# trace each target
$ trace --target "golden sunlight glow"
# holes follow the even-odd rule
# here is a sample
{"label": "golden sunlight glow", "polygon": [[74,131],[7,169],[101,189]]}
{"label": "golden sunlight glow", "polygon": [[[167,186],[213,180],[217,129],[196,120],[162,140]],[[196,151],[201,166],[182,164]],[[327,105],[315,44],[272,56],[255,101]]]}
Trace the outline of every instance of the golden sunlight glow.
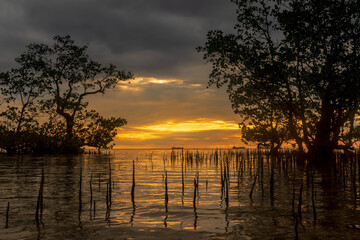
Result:
{"label": "golden sunlight glow", "polygon": [[141,91],[142,89],[138,87],[127,85],[120,85],[119,87],[124,90],[137,91]]}
{"label": "golden sunlight glow", "polygon": [[183,80],[173,79],[162,79],[152,78],[138,77],[131,81],[131,83],[136,85],[137,84],[141,85],[152,84],[171,84],[169,83],[183,84],[184,81]]}
{"label": "golden sunlight glow", "polygon": [[167,121],[169,122],[153,125],[144,126],[140,127],[137,127],[137,129],[161,132],[194,132],[199,131],[222,130],[238,130],[239,128],[238,124],[233,122],[228,121],[216,120],[210,120],[203,118],[205,119],[200,119],[189,121],[181,122]]}
{"label": "golden sunlight glow", "polygon": [[117,134],[116,139],[117,140],[125,140],[123,139],[130,140],[143,140],[158,139],[162,137],[160,136],[158,136],[153,133],[149,132],[139,131],[126,131],[125,133],[121,133],[124,131],[121,131]]}
{"label": "golden sunlight glow", "polygon": [[[200,140],[197,135],[185,136],[179,136],[179,134],[193,134],[197,132],[204,131],[211,131],[215,130],[226,131],[237,131],[239,130],[238,126],[235,122],[219,120],[212,120],[204,118],[199,119],[186,121],[169,121],[157,124],[141,126],[137,127],[126,127],[121,129],[116,136],[116,140],[123,141],[144,141],[154,139],[170,139],[186,141],[195,141]],[[230,138],[235,134],[234,133],[230,134],[226,134],[225,138],[228,139]],[[209,140],[209,137],[206,137],[202,140]]]}
{"label": "golden sunlight glow", "polygon": [[235,134],[230,136],[233,138],[241,138],[243,136],[240,134]]}
{"label": "golden sunlight glow", "polygon": [[184,88],[198,88],[203,86],[200,84],[193,84],[184,82],[184,80],[178,79],[161,79],[150,77],[138,77],[128,82],[120,82],[118,85],[119,88],[123,90],[136,91],[140,91],[144,90],[145,86],[148,85],[154,85],[152,86],[161,85],[170,85],[174,87],[178,87],[180,86]]}
{"label": "golden sunlight glow", "polygon": [[156,79],[153,79],[149,80],[150,83],[163,84],[176,82],[176,80],[166,80]]}
{"label": "golden sunlight glow", "polygon": [[174,138],[175,140],[188,141],[196,140],[198,139],[192,138]]}

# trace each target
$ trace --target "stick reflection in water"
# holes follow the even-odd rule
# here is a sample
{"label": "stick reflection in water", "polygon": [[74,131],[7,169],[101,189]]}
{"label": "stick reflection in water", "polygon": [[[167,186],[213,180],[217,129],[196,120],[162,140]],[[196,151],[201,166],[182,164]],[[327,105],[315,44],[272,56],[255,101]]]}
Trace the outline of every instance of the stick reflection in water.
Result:
{"label": "stick reflection in water", "polygon": [[[139,227],[165,227],[165,228],[203,231],[209,229],[215,233],[231,233],[245,229],[241,234],[249,234],[254,238],[260,237],[262,230],[275,233],[280,224],[285,233],[279,233],[278,238],[302,238],[302,236],[317,236],[315,231],[324,230],[330,220],[335,228],[357,229],[360,219],[358,215],[360,179],[359,155],[337,153],[331,166],[317,166],[306,159],[297,157],[294,152],[284,151],[278,155],[272,155],[266,151],[244,150],[178,150],[169,152],[159,151],[144,152],[135,163],[135,151],[133,155],[113,156],[88,155],[69,166],[63,163],[58,165],[58,160],[41,165],[41,176],[31,189],[36,189],[37,196],[32,201],[33,205],[27,202],[11,204],[11,219],[8,205],[1,206],[6,226],[10,229],[19,225],[24,221],[15,213],[31,205],[32,222],[34,222],[34,207],[37,226],[45,219],[46,226],[54,226],[54,217],[61,223],[62,219],[75,222],[79,230],[90,227],[90,222],[95,225],[105,223],[111,227],[123,224]],[[89,202],[89,214],[82,214],[83,202]],[[252,229],[259,221],[265,222],[257,232]],[[53,188],[67,189],[55,196]],[[10,190],[3,198],[14,200]],[[70,169],[69,174],[62,172],[62,168]],[[11,189],[22,189],[12,183]],[[48,180],[44,183],[44,170]],[[96,219],[96,214],[104,217]],[[5,185],[0,183],[1,187],[5,189]],[[41,230],[43,235],[46,228]],[[99,191],[93,191],[98,187]]]}

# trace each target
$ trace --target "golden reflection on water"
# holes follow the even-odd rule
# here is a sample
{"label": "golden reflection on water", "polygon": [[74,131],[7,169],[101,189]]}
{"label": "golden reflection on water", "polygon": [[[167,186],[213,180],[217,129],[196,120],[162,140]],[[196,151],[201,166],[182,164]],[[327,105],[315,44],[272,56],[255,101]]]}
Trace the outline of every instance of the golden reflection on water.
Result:
{"label": "golden reflection on water", "polygon": [[[160,150],[121,150],[112,155],[88,155],[73,157],[58,156],[30,157],[2,157],[0,164],[0,189],[1,193],[0,220],[4,222],[5,203],[10,202],[10,212],[9,227],[0,233],[0,238],[9,239],[32,239],[36,236],[46,236],[50,239],[87,239],[95,233],[99,236],[108,234],[109,229],[121,229],[123,236],[133,237],[142,232],[146,235],[158,229],[171,229],[182,234],[190,232],[194,237],[196,232],[207,232],[220,238],[225,238],[228,234],[244,237],[254,237],[293,238],[295,229],[305,236],[343,235],[354,229],[348,227],[360,224],[359,209],[359,172],[350,168],[350,163],[342,163],[335,182],[329,181],[327,175],[316,170],[296,165],[293,158],[272,160],[268,155],[238,151],[194,150],[190,152],[179,150],[173,152]],[[34,219],[42,167],[45,171],[43,226],[36,227]],[[133,176],[133,163],[136,171]],[[301,193],[301,181],[304,189]],[[329,226],[337,232],[329,230]],[[168,189],[166,196],[166,185]]]}

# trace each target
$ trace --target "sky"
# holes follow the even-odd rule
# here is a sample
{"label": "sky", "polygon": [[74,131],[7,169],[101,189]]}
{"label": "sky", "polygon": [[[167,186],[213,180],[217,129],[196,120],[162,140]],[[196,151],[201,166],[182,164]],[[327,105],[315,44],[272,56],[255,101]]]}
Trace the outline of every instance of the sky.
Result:
{"label": "sky", "polygon": [[115,139],[115,148],[168,148],[179,146],[196,148],[211,147],[229,147],[242,145],[238,124],[240,117],[234,114],[225,89],[207,88],[208,76],[212,67],[206,64],[195,48],[205,44],[207,31],[218,29],[228,32],[232,31],[236,19],[235,5],[229,0],[77,0],[0,0],[0,71],[5,71],[16,66],[14,59],[24,52],[28,43],[44,43],[51,44],[54,35],[70,35],[78,45],[89,44],[89,56],[105,65],[111,63],[130,71],[136,76],[134,80],[122,83],[114,89],[105,94],[86,99],[90,102],[89,106],[107,117],[113,116],[127,118],[128,124],[121,129]]}

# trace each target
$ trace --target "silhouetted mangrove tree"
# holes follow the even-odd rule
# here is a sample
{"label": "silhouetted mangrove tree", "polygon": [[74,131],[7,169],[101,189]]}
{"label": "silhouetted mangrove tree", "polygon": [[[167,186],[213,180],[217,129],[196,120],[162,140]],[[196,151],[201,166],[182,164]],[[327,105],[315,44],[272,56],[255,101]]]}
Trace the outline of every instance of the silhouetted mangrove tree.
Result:
{"label": "silhouetted mangrove tree", "polygon": [[106,67],[89,57],[86,53],[88,46],[77,46],[70,36],[55,36],[53,45],[37,44],[31,44],[27,46],[27,51],[14,60],[18,63],[18,67],[6,72],[0,72],[0,80],[2,99],[2,109],[0,127],[0,148],[4,149],[9,153],[23,152],[58,153],[77,153],[83,145],[87,145],[99,148],[108,148],[115,137],[117,129],[127,123],[124,118],[105,118],[93,110],[87,110],[88,103],[86,99],[89,95],[102,94],[114,87],[121,81],[129,80],[133,77],[132,73],[122,70],[118,70],[116,66],[112,65]]}
{"label": "silhouetted mangrove tree", "polygon": [[226,34],[219,30],[210,31],[207,36],[207,41],[203,47],[198,47],[199,51],[204,53],[204,59],[212,64],[209,85],[226,86],[235,113],[242,116],[244,121],[240,123],[245,141],[268,142],[275,151],[285,141],[296,143],[301,152],[304,147],[317,154],[328,154],[337,148],[350,148],[359,138],[360,127],[355,123],[359,113],[360,93],[359,75],[360,71],[360,2],[352,0],[339,1],[283,0],[232,0],[237,6],[237,20],[234,33]]}

